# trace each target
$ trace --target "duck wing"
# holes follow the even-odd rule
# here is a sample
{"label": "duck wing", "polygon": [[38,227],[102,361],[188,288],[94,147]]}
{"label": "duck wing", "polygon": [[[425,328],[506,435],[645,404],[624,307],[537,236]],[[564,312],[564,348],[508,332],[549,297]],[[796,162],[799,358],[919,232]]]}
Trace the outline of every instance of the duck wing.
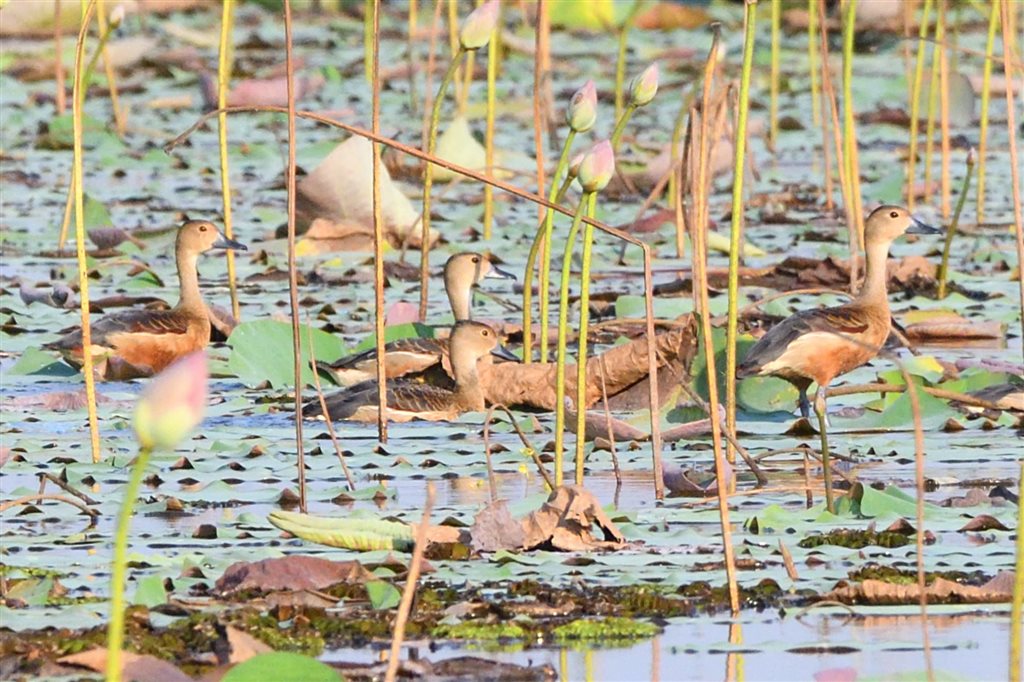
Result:
{"label": "duck wing", "polygon": [[[417,382],[398,381],[387,385],[387,405],[390,410],[409,414],[413,417],[417,414],[430,414],[450,410],[452,403],[452,392],[439,387]],[[377,408],[377,385],[375,381],[364,381],[352,387],[326,396],[324,401],[327,413],[332,421],[359,418],[366,408]],[[318,398],[308,402],[303,408],[302,413],[304,418],[315,418],[325,415]]]}
{"label": "duck wing", "polygon": [[[134,310],[104,317],[91,326],[91,341],[93,345],[105,346],[109,344],[112,337],[121,334],[182,335],[189,331],[189,319],[179,311],[173,310]],[[70,351],[80,349],[82,344],[82,330],[78,328],[54,342],[45,345],[44,348],[53,350]]]}
{"label": "duck wing", "polygon": [[779,358],[796,339],[811,333],[825,333],[851,335],[861,334],[869,330],[870,322],[863,308],[853,305],[833,307],[802,311],[791,316],[771,329],[752,346],[737,369],[737,377],[741,378],[756,375],[763,366]]}

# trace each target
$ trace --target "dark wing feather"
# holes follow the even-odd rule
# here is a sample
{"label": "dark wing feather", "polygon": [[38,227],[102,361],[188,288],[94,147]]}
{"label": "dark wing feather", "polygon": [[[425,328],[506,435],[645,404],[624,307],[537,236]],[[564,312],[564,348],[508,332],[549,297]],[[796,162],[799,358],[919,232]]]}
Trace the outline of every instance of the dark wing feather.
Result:
{"label": "dark wing feather", "polygon": [[[423,383],[398,381],[389,384],[387,388],[387,405],[391,409],[409,412],[423,412],[443,410],[450,406],[452,394],[449,390]],[[325,397],[327,412],[332,420],[342,420],[350,418],[362,407],[377,405],[377,383],[371,380],[362,382],[350,388],[332,394]],[[302,413],[305,418],[314,418],[324,414],[318,398],[308,402],[303,408]]]}
{"label": "dark wing feather", "polygon": [[[406,338],[387,343],[385,347],[385,353],[416,353],[440,357],[447,352],[447,342],[441,339],[429,338]],[[377,355],[376,348],[372,348],[360,353],[343,357],[329,364],[328,368],[337,370],[357,368],[361,365],[375,359]]]}
{"label": "dark wing feather", "polygon": [[744,359],[737,369],[737,377],[741,378],[757,374],[760,368],[781,356],[792,342],[800,337],[813,332],[829,332],[839,334],[857,334],[865,332],[869,326],[869,322],[860,306],[848,305],[842,306],[802,311],[791,316],[771,329],[751,347]]}
{"label": "dark wing feather", "polygon": [[[94,345],[105,345],[111,336],[124,333],[169,334],[185,334],[189,330],[189,319],[179,311],[171,310],[134,310],[104,317],[91,326],[91,340]],[[76,329],[60,339],[45,346],[46,348],[60,350],[72,350],[82,347],[82,329]]]}

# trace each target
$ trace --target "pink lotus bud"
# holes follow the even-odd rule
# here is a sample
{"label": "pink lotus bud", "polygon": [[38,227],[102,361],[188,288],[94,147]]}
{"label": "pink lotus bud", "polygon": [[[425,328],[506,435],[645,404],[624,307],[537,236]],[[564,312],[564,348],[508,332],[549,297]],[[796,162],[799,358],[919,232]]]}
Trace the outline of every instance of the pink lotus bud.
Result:
{"label": "pink lotus bud", "polygon": [[574,93],[566,113],[566,122],[574,132],[585,132],[593,127],[596,120],[597,93],[593,80],[588,80],[581,88]]}
{"label": "pink lotus bud", "polygon": [[585,192],[598,192],[608,185],[615,172],[615,164],[614,153],[610,141],[602,140],[594,145],[585,155],[579,167],[578,174],[578,179]]}
{"label": "pink lotus bud", "polygon": [[109,25],[111,30],[117,29],[124,20],[126,11],[123,4],[118,4],[111,12],[108,19]]}
{"label": "pink lotus bud", "polygon": [[151,380],[142,393],[134,414],[134,426],[138,443],[141,447],[149,449],[173,449],[202,420],[207,400],[207,385],[208,371],[205,351],[199,351],[179,359]]}
{"label": "pink lotus bud", "polygon": [[635,106],[639,107],[647,104],[652,101],[656,94],[658,89],[659,71],[658,62],[650,64],[641,74],[633,78],[630,84],[630,103]]}
{"label": "pink lotus bud", "polygon": [[571,180],[576,178],[578,176],[580,167],[584,159],[585,155],[584,153],[579,153],[571,159],[567,172],[567,178]]}
{"label": "pink lotus bud", "polygon": [[500,13],[500,0],[489,0],[469,14],[464,22],[459,35],[460,45],[465,50],[475,50],[487,45],[497,25]]}

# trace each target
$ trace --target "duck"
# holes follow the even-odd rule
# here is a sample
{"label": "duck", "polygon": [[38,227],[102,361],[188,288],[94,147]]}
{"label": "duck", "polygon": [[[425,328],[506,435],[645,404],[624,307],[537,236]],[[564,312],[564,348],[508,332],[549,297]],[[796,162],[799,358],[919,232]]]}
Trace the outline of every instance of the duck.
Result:
{"label": "duck", "polygon": [[[91,326],[91,353],[98,359],[97,372],[104,379],[126,379],[150,376],[159,372],[179,358],[204,348],[210,342],[211,324],[208,309],[200,291],[197,264],[200,254],[216,249],[248,250],[244,244],[224,236],[211,221],[186,219],[176,232],[175,256],[180,292],[179,302],[169,310],[132,310],[103,317]],[[81,368],[83,355],[81,328],[77,328],[43,348],[60,352],[69,363]]]}
{"label": "duck", "polygon": [[[471,301],[473,288],[484,279],[489,278],[516,280],[516,276],[500,268],[483,255],[475,252],[462,252],[451,256],[446,262],[443,273],[444,287],[456,322],[471,319]],[[388,379],[414,375],[422,375],[429,372],[439,375],[432,383],[444,383],[443,378],[450,377],[450,368],[446,367],[448,355],[448,343],[447,339],[427,338],[406,338],[387,343],[385,347],[385,372]],[[343,357],[331,363],[317,362],[318,369],[332,377],[335,382],[342,386],[351,386],[376,378],[377,350],[373,348],[357,354]]]}
{"label": "duck", "polygon": [[[489,364],[491,355],[513,362],[520,361],[499,343],[497,332],[487,324],[468,320],[455,322],[448,339],[448,349],[455,383],[449,387],[439,386],[410,379],[400,379],[387,383],[387,417],[389,421],[404,422],[413,420],[438,421],[450,421],[465,412],[485,410],[486,404],[485,395],[478,371],[478,364]],[[376,422],[378,414],[378,386],[376,381],[370,380],[327,396],[324,400],[326,415],[319,399],[312,400],[303,407],[302,414],[306,419],[329,418],[334,421],[343,420],[362,422]]]}
{"label": "duck", "polygon": [[863,285],[857,296],[848,303],[839,306],[800,311],[773,327],[752,346],[737,369],[737,378],[757,376],[775,376],[787,381],[799,390],[798,404],[801,416],[809,420],[810,408],[807,392],[812,383],[817,385],[815,409],[823,416],[827,388],[834,379],[867,363],[877,355],[890,333],[891,317],[887,294],[887,262],[891,244],[904,234],[937,234],[942,231],[919,220],[903,207],[884,204],[872,211],[865,223],[864,235],[866,267]]}

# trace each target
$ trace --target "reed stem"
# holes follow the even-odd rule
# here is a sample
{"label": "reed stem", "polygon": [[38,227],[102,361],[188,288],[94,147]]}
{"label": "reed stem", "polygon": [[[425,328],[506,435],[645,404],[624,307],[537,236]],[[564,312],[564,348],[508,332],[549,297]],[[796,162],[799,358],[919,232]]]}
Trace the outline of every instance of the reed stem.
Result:
{"label": "reed stem", "polygon": [[[737,389],[736,374],[737,358],[739,273],[743,219],[743,191],[751,78],[756,30],[756,5],[748,3],[745,19],[743,56],[735,135],[729,259],[727,335],[726,344],[726,427],[731,433],[736,431]],[[735,450],[730,443],[727,447],[727,457],[730,462],[735,462]],[[773,20],[779,0],[772,0]],[[730,491],[735,484],[730,480],[728,484]],[[720,480],[719,485],[726,485],[726,481]]]}
{"label": "reed stem", "polygon": [[[589,198],[588,193],[584,193],[581,197],[576,209],[571,227],[567,236],[563,256],[560,288],[556,366],[556,399],[555,446],[555,486],[562,485],[564,474],[563,468],[564,454],[566,373],[569,291],[573,250],[580,228],[581,220]],[[577,438],[582,438],[584,434],[577,434]]]}
{"label": "reed stem", "polygon": [[617,122],[610,140],[613,151],[618,152],[620,142],[625,128],[638,106],[630,101],[622,112],[618,117]]}
{"label": "reed stem", "polygon": [[372,81],[374,69],[373,58],[373,42],[374,0],[364,0],[363,44],[364,46],[364,77],[368,84]]}
{"label": "reed stem", "polygon": [[[425,320],[429,296],[429,270],[431,193],[433,181],[433,164],[427,163],[424,170],[423,205],[421,220],[420,298],[418,316],[421,322]],[[430,124],[428,131],[427,153],[431,156],[435,154],[440,114],[446,92],[466,51],[459,45],[445,73],[433,102]]]}
{"label": "reed stem", "polygon": [[415,40],[417,31],[418,5],[418,0],[408,0],[407,7],[407,40],[406,55],[409,74],[409,116],[415,116],[419,102],[416,93],[416,71],[417,65]]}
{"label": "reed stem", "polygon": [[1014,224],[1018,262],[1017,268],[1020,299],[1019,297],[1021,329],[1024,334],[1024,216],[1022,214],[1021,179],[1020,175],[1021,169],[1018,154],[1017,105],[1015,101],[1015,68],[1020,68],[1015,59],[1014,51],[1016,34],[1013,29],[1014,12],[1017,8],[1011,6],[1008,0],[1001,0],[1000,4],[1002,31],[1003,57],[1006,73],[1006,83],[1005,96],[1007,108],[1007,119],[1006,123],[1009,142],[1009,148]]}
{"label": "reed stem", "polygon": [[[1015,572],[1010,618],[1010,639],[1009,666],[1011,682],[1021,682],[1022,676],[1022,656],[1021,652],[1024,624],[1024,505],[1018,503]],[[1018,491],[1024,490],[1024,459],[1020,463]]]}
{"label": "reed stem", "polygon": [[980,121],[978,155],[978,170],[976,220],[978,224],[984,223],[986,179],[986,162],[990,104],[991,100],[991,78],[992,74],[995,36],[999,18],[999,4],[997,0],[991,0],[984,61],[980,111]]}
{"label": "reed stem", "polygon": [[[119,137],[123,137],[126,127],[125,115],[120,103],[116,74],[108,54],[105,42],[97,52],[102,55],[103,59],[104,72],[107,80],[109,94],[116,132]],[[104,0],[97,0],[97,20],[101,34],[111,35],[117,27],[112,25],[108,25],[108,20],[104,5]]]}
{"label": "reed stem", "polygon": [[938,284],[938,292],[937,296],[940,300],[945,298],[946,294],[951,248],[970,185],[971,178],[974,167],[974,149],[967,154],[964,180],[952,220],[947,227],[941,261],[937,274]]}
{"label": "reed stem", "polygon": [[[485,144],[485,164],[486,172],[491,176],[494,172],[494,143],[496,99],[496,84],[499,48],[499,41],[501,21],[500,15],[488,44],[486,111]],[[494,220],[494,195],[492,186],[484,185],[484,194],[483,239],[491,240]]]}
{"label": "reed stem", "polygon": [[[584,225],[581,281],[579,333],[577,343],[577,382],[576,409],[577,413],[575,455],[575,483],[583,486],[584,470],[586,418],[587,406],[586,396],[587,376],[587,356],[589,325],[590,284],[594,229],[590,223]],[[587,193],[587,216],[593,218],[596,212],[596,193]]]}
{"label": "reed stem", "polygon": [[928,33],[929,21],[933,0],[924,0],[918,39],[918,44],[914,72],[910,106],[910,135],[907,164],[907,205],[910,212],[914,210],[916,199],[914,186],[916,181],[916,160],[918,147],[920,98],[923,76],[926,44]]}
{"label": "reed stem", "polygon": [[[233,64],[231,41],[234,0],[224,0],[222,6],[222,20],[220,36],[218,68],[218,108],[224,108],[227,104],[227,93]],[[229,168],[227,114],[222,112],[218,116],[218,132],[222,197],[222,210],[225,235],[229,239],[233,238],[231,188]],[[234,250],[227,249],[227,272],[232,314],[236,321],[240,321],[240,309],[237,288]]]}
{"label": "reed stem", "polygon": [[853,224],[849,225],[851,250],[851,282],[856,281],[857,265],[863,241],[864,221],[860,184],[859,155],[856,132],[853,91],[852,87],[853,71],[854,37],[856,18],[856,0],[846,0],[843,25],[843,110],[844,114],[843,127],[844,156],[847,169],[847,178],[852,202]]}
{"label": "reed stem", "polygon": [[146,467],[151,454],[151,449],[142,447],[139,451],[132,469],[124,494],[117,522],[111,578],[111,590],[110,617],[107,633],[107,645],[106,678],[107,682],[121,682],[123,668],[122,657],[125,622],[125,586],[127,574],[127,554],[130,529],[134,506]]}
{"label": "reed stem", "polygon": [[[618,120],[624,111],[625,97],[624,90],[628,41],[628,32],[632,27],[636,16],[643,4],[643,0],[634,0],[634,4],[617,31],[617,53],[615,79],[615,115]],[[617,146],[613,141],[613,147]]]}
{"label": "reed stem", "polygon": [[[951,184],[950,170],[951,146],[951,137],[949,111],[950,104],[949,97],[949,55],[944,45],[940,55],[940,76],[939,80],[940,102],[940,134],[941,144],[940,203],[942,218],[948,220],[950,216]],[[940,26],[945,27],[948,5],[947,0],[941,0],[939,7]],[[953,32],[957,33],[958,29],[954,20]]]}
{"label": "reed stem", "polygon": [[782,0],[770,0],[771,41],[770,54],[770,91],[769,114],[769,138],[773,147],[777,144],[779,132],[778,109],[780,69],[781,2]]}
{"label": "reed stem", "polygon": [[936,118],[938,114],[940,89],[940,64],[943,57],[944,23],[945,18],[944,5],[944,0],[937,0],[937,16],[932,56],[926,117],[925,147],[923,200],[925,204],[930,204],[932,199],[932,180],[935,139]]}
{"label": "reed stem", "polygon": [[[385,243],[384,222],[382,215],[380,169],[381,163],[381,148],[379,143],[372,141],[372,204],[374,267],[374,330],[377,359],[376,368],[377,400],[378,405],[377,418],[378,439],[382,443],[386,443],[388,439],[387,392],[386,351],[384,293],[385,282],[384,265],[384,247]],[[371,130],[375,135],[380,135],[380,79],[379,74],[380,32],[379,28],[380,14],[380,0],[372,0],[373,21],[372,52],[373,71],[371,75]]]}
{"label": "reed stem", "polygon": [[[535,51],[534,58],[532,104],[535,160],[537,172],[537,194],[543,193],[546,186],[545,151],[543,140],[547,125],[544,114],[545,109],[543,99],[544,82],[550,66],[550,29],[548,0],[537,0],[536,9]],[[538,206],[538,221],[544,220],[544,209]]]}
{"label": "reed stem", "polygon": [[821,88],[819,79],[818,66],[819,56],[818,51],[817,0],[808,0],[808,25],[807,29],[808,45],[808,60],[811,85],[812,107],[812,121],[815,126],[821,126],[822,118],[820,95]]}

